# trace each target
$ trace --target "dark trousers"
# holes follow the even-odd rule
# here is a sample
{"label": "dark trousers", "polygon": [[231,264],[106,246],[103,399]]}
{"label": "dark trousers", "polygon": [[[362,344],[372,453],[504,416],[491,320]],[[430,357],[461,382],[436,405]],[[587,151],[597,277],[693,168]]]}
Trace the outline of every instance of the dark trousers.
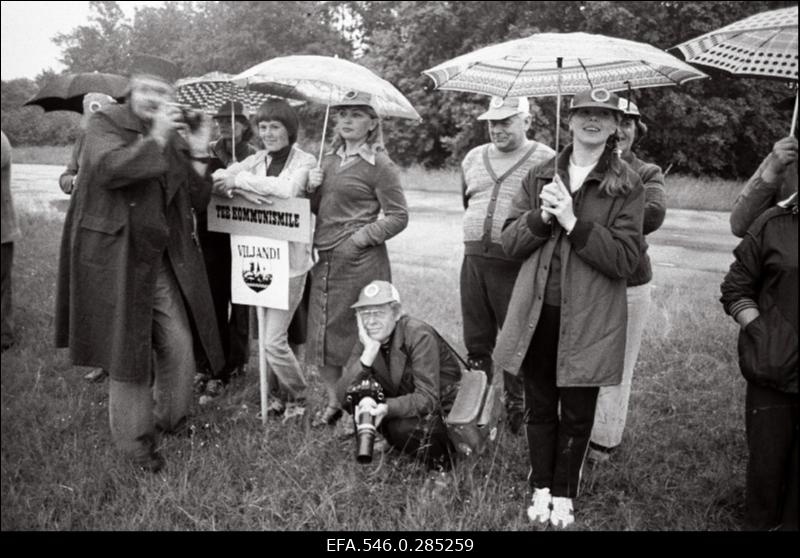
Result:
{"label": "dark trousers", "polygon": [[13,242],[6,242],[1,244],[2,248],[0,255],[1,278],[0,276],[1,303],[2,337],[2,343],[3,347],[9,346],[14,343],[14,329],[12,297],[12,283],[11,279],[13,260],[14,245]]}
{"label": "dark trousers", "polygon": [[438,468],[449,469],[452,464],[452,456],[453,448],[448,436],[448,431],[440,413],[432,413],[424,417],[409,417],[389,419],[384,419],[379,428],[389,444],[394,448],[402,452],[413,456],[423,462],[428,469]]}
{"label": "dark trousers", "polygon": [[560,307],[544,305],[539,321],[521,368],[524,381],[525,420],[531,466],[529,481],[531,488],[549,488],[553,496],[575,498],[578,493],[581,469],[592,430],[599,387],[558,387],[556,382],[558,341],[560,318]]}
{"label": "dark trousers", "polygon": [[746,478],[745,522],[748,529],[765,530],[769,529],[798,530],[798,435],[798,394],[789,394],[748,382],[746,396],[746,431],[749,454]]}
{"label": "dark trousers", "polygon": [[[464,341],[471,366],[486,371],[490,381],[493,373],[492,356],[498,332],[504,321],[516,278],[521,264],[518,262],[472,255],[465,255],[462,265],[460,279],[460,286]],[[507,410],[521,411],[523,405],[523,389],[521,377],[504,372],[504,387]]]}
{"label": "dark trousers", "polygon": [[249,356],[248,334],[249,328],[249,307],[231,303],[231,267],[230,236],[224,233],[204,232],[200,237],[207,273],[225,360],[225,367],[214,376],[227,382],[232,370],[247,363]]}

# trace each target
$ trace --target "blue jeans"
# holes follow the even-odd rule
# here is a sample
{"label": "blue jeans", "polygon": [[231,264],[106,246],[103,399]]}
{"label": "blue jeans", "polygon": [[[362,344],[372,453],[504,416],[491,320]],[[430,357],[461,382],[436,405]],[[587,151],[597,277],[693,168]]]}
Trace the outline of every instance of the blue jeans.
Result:
{"label": "blue jeans", "polygon": [[272,373],[268,374],[270,391],[282,399],[296,401],[305,399],[307,386],[302,369],[296,357],[289,344],[288,335],[288,330],[294,314],[302,299],[307,275],[305,273],[299,276],[289,278],[289,310],[270,308],[262,308],[265,334],[263,340],[267,364]]}
{"label": "blue jeans", "polygon": [[158,271],[154,291],[152,334],[153,357],[150,377],[138,382],[123,382],[115,380],[113,370],[109,384],[109,415],[112,437],[118,448],[135,460],[145,460],[157,447],[157,431],[172,433],[179,431],[185,424],[191,403],[193,378],[196,366],[191,328],[180,289],[170,263],[165,254]]}

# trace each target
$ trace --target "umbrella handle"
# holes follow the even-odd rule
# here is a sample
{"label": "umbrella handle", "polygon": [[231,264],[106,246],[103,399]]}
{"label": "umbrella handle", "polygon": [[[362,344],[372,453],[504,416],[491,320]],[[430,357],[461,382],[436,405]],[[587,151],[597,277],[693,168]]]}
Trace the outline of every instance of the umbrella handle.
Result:
{"label": "umbrella handle", "polygon": [[[561,94],[562,76],[561,72],[562,70],[563,58],[559,57],[556,59],[558,71],[557,82],[556,117],[555,151],[557,156],[559,152],[560,132],[561,106]],[[557,163],[554,167],[555,176],[558,176],[558,166]]]}
{"label": "umbrella handle", "polygon": [[237,162],[236,153],[236,148],[235,141],[236,143],[235,127],[234,102],[235,101],[231,100],[231,136],[232,144],[231,142],[232,156],[233,162],[235,163]]}
{"label": "umbrella handle", "polygon": [[321,141],[320,152],[318,158],[318,166],[321,166],[321,163],[324,151],[326,132],[328,123],[330,108],[330,103],[326,104],[326,109],[324,121]]}
{"label": "umbrella handle", "polygon": [[796,128],[796,124],[798,112],[798,99],[800,96],[800,90],[796,95],[794,110],[792,119],[791,124],[790,132],[789,136],[794,136]]}

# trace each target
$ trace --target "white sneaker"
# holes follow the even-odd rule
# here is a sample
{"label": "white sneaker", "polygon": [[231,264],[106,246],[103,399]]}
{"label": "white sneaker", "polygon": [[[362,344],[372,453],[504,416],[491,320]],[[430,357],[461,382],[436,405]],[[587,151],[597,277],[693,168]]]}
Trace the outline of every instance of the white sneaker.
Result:
{"label": "white sneaker", "polygon": [[550,515],[550,523],[553,527],[563,529],[568,527],[574,523],[573,504],[571,498],[563,497],[552,497],[552,512]]}
{"label": "white sneaker", "polygon": [[532,504],[527,509],[527,513],[530,520],[535,523],[546,524],[550,520],[551,514],[551,508],[550,508],[552,499],[549,488],[536,488],[532,498]]}

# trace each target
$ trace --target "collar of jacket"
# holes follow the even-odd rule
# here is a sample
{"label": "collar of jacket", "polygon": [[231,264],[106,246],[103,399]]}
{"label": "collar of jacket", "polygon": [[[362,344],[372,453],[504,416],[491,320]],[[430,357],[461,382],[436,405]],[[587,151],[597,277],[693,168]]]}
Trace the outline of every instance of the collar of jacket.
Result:
{"label": "collar of jacket", "polygon": [[[556,163],[560,175],[566,186],[569,186],[569,163],[573,148],[573,144],[569,144],[556,156],[540,167],[536,175],[539,179],[552,180],[555,172]],[[614,155],[612,149],[606,148],[600,158],[597,164],[585,179],[584,185],[592,181],[602,182],[607,169],[610,163],[610,157]]]}
{"label": "collar of jacket", "polygon": [[[365,143],[363,143],[354,155],[357,155],[373,166],[376,164],[376,153],[374,147],[370,146]],[[345,146],[343,145],[336,150],[335,154],[339,156],[343,162],[347,159],[346,155]]]}
{"label": "collar of jacket", "polygon": [[[233,161],[233,157],[229,147],[227,142],[221,138],[211,144],[211,151],[216,157],[226,165]],[[248,156],[252,154],[247,141],[240,141],[236,146],[237,162],[240,162]]]}
{"label": "collar of jacket", "polygon": [[638,158],[632,150],[631,150],[626,153],[623,153],[620,158],[624,161],[630,165],[631,164],[638,160]]}
{"label": "collar of jacket", "polygon": [[401,349],[405,339],[404,333],[406,328],[404,323],[408,321],[408,316],[404,314],[399,318],[391,335],[389,346],[389,361],[385,363],[388,370],[383,366],[383,359],[376,359],[372,367],[380,374],[391,382],[392,393],[396,393],[396,391],[399,387],[405,367],[407,356]]}

